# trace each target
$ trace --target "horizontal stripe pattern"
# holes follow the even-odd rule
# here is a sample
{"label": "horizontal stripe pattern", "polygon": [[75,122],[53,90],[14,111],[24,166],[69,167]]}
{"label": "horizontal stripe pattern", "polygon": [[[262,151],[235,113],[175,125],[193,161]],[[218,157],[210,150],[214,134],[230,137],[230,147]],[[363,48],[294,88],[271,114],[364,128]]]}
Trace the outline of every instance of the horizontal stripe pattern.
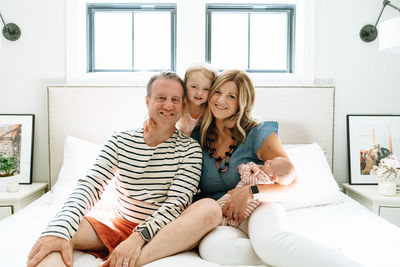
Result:
{"label": "horizontal stripe pattern", "polygon": [[85,177],[78,180],[77,186],[67,199],[61,210],[50,223],[41,236],[54,235],[70,240],[76,231],[83,217],[100,199],[106,185],[115,177],[117,194],[116,215],[127,220],[138,224],[137,229],[147,228],[152,237],[167,224],[178,217],[187,206],[191,204],[193,197],[197,190],[201,173],[202,161],[202,155],[200,147],[197,142],[176,130],[169,139],[155,147],[149,147],[145,142],[143,136],[143,130],[138,130],[115,133],[103,147],[93,166],[87,173]]}

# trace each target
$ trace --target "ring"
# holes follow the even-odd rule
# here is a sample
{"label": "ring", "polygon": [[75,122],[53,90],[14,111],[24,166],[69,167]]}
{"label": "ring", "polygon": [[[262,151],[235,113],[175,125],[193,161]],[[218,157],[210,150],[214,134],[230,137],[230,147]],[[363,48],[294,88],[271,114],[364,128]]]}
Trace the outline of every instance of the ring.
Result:
{"label": "ring", "polygon": [[122,265],[124,266],[128,266],[129,264],[129,262],[123,262]]}

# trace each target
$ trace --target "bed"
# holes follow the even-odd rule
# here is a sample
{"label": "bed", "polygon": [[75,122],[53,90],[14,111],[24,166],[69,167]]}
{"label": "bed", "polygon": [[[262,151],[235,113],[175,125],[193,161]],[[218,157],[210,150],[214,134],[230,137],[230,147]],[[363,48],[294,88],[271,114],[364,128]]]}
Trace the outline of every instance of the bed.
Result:
{"label": "bed", "polygon": [[[290,231],[336,251],[342,257],[353,260],[355,266],[400,266],[400,262],[397,256],[400,242],[400,229],[382,219],[342,193],[334,179],[331,170],[333,165],[334,115],[334,87],[326,86],[264,86],[256,88],[256,102],[253,115],[260,120],[274,120],[280,123],[279,134],[285,149],[298,171],[302,185],[296,194],[271,196],[271,200],[280,200],[285,207],[290,221]],[[49,165],[49,192],[22,210],[0,222],[0,266],[24,266],[31,247],[48,222],[59,209],[78,177],[84,173],[93,160],[104,141],[115,131],[140,127],[146,116],[146,110],[144,102],[145,86],[48,86]],[[193,266],[216,267],[221,265],[204,260],[194,250],[165,258],[146,265],[150,267],[165,266]],[[74,266],[81,267],[96,266],[102,262],[93,256],[79,251],[74,251]],[[113,197],[111,184],[95,208],[99,210],[112,208]],[[270,266],[265,263],[257,266]]]}

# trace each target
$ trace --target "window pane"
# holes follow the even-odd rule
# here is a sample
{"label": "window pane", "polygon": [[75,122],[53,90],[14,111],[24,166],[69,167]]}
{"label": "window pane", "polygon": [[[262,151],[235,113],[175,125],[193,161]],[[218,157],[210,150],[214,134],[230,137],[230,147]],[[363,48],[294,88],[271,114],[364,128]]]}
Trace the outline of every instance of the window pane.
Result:
{"label": "window pane", "polygon": [[94,20],[95,30],[94,36],[95,54],[95,69],[132,69],[132,16],[130,12],[99,12],[95,12]]}
{"label": "window pane", "polygon": [[134,12],[134,68],[143,70],[156,69],[171,69],[171,14],[168,12]]}
{"label": "window pane", "polygon": [[252,13],[250,17],[250,23],[251,27],[250,32],[250,69],[284,70],[286,69],[287,55],[287,13]]}
{"label": "window pane", "polygon": [[248,59],[248,14],[238,13],[212,13],[211,46],[211,63],[218,68],[223,69],[230,69],[234,68],[247,69]]}

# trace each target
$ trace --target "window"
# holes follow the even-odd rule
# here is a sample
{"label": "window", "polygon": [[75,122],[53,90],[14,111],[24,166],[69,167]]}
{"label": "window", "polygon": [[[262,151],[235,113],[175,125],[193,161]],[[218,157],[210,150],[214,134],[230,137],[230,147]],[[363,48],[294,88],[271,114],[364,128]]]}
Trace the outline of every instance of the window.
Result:
{"label": "window", "polygon": [[87,72],[121,72],[144,71],[176,70],[176,4],[87,4],[87,11],[88,16],[87,25]]}
{"label": "window", "polygon": [[248,72],[254,72],[293,73],[294,66],[295,22],[295,5],[244,5],[240,4],[234,5],[212,4],[207,4],[206,9],[207,18],[206,41],[206,61],[222,69],[235,68],[245,69]]}
{"label": "window", "polygon": [[[248,1],[236,0],[198,0],[194,1],[182,0],[142,0],[138,3],[128,0],[115,1],[103,0],[76,0],[66,2],[66,82],[77,83],[90,81],[95,83],[146,84],[150,77],[161,69],[171,69],[183,76],[188,66],[197,62],[209,62],[219,69],[241,68],[246,70],[256,85],[264,85],[272,81],[277,84],[292,81],[296,83],[308,84],[314,80],[315,28],[315,1],[293,0],[252,0],[250,5]],[[91,29],[98,11],[99,25],[103,24],[103,31]],[[170,19],[164,19],[154,23],[160,17],[154,14],[165,14]],[[127,32],[127,36],[114,37],[117,31]],[[151,24],[139,25],[139,20],[145,22],[151,20]],[[214,42],[219,39],[223,39],[222,46]],[[228,40],[234,35],[242,37]],[[239,19],[231,19],[236,14]],[[164,28],[163,32],[156,25]],[[106,40],[103,45],[99,40]],[[226,35],[218,35],[218,31]],[[146,14],[146,18],[139,17]],[[232,34],[228,35],[229,30]]]}

